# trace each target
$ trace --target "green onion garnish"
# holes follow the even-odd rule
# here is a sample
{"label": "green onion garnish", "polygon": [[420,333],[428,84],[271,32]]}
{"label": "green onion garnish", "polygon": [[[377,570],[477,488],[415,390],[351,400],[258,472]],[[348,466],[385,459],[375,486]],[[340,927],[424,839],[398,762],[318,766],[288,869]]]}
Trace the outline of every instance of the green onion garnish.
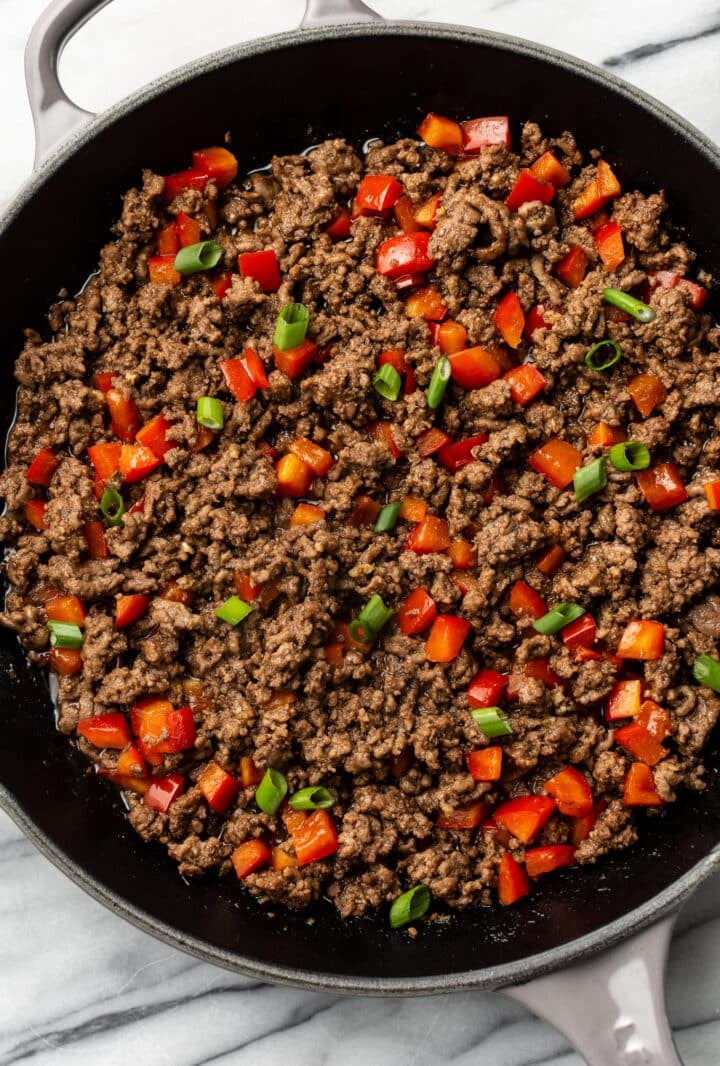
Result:
{"label": "green onion garnish", "polygon": [[217,265],[223,254],[222,246],[213,241],[204,241],[181,248],[174,259],[174,269],[181,274],[188,275],[211,269]]}
{"label": "green onion garnish", "polygon": [[380,630],[392,616],[394,612],[386,607],[381,597],[375,593],[363,608],[358,617],[351,622],[349,626],[350,635],[357,641],[361,643],[368,643],[375,640]]}
{"label": "green onion garnish", "polygon": [[471,710],[471,714],[478,728],[489,738],[511,735],[513,731],[510,721],[506,713],[500,707],[489,707],[487,708],[478,708]]}
{"label": "green onion garnish", "polygon": [[232,595],[219,607],[215,611],[215,616],[233,626],[238,624],[253,611],[252,606],[235,595]]}
{"label": "green onion garnish", "polygon": [[545,615],[533,622],[535,630],[545,635],[551,635],[557,633],[571,623],[586,613],[585,609],[577,604],[569,602],[561,602]]}
{"label": "green onion garnish", "polygon": [[444,396],[451,374],[451,364],[446,356],[442,355],[436,364],[428,387],[426,395],[428,406],[434,410],[439,406]]}
{"label": "green onion garnish", "polygon": [[221,430],[224,425],[224,415],[222,403],[217,398],[206,396],[200,396],[197,401],[197,420],[198,424],[215,431]]}
{"label": "green onion garnish", "polygon": [[704,654],[699,656],[694,660],[693,671],[694,678],[699,682],[714,690],[716,692],[720,693],[720,662],[708,655]]}
{"label": "green onion garnish", "polygon": [[122,518],[126,508],[121,494],[114,487],[107,487],[103,493],[100,502],[100,509],[107,523],[111,526],[117,526],[121,524]]}
{"label": "green onion garnish", "polygon": [[259,808],[268,815],[275,815],[288,791],[288,785],[285,776],[279,771],[268,767],[255,793],[255,800]]}
{"label": "green onion garnish", "polygon": [[273,344],[279,349],[283,351],[297,347],[304,341],[309,321],[309,311],[303,304],[293,303],[283,307],[279,313],[273,338]]}
{"label": "green onion garnish", "polygon": [[336,801],[335,795],[323,786],[311,786],[300,790],[293,794],[289,800],[289,805],[293,810],[300,811],[309,810],[328,809],[332,807]]}
{"label": "green onion garnish", "polygon": [[419,884],[397,898],[390,907],[389,920],[391,928],[399,929],[424,916],[430,907],[431,895],[427,885]]}
{"label": "green onion garnish", "polygon": [[641,323],[648,323],[656,319],[656,313],[653,308],[620,289],[614,288],[604,288],[603,297],[608,303],[629,314]]}
{"label": "green onion garnish", "polygon": [[402,380],[400,375],[396,369],[389,364],[385,364],[377,370],[373,377],[373,387],[378,394],[387,400],[394,401],[398,399],[402,385]]}
{"label": "green onion garnish", "polygon": [[651,455],[649,449],[642,443],[635,441],[629,441],[613,445],[609,450],[609,459],[613,466],[618,470],[623,472],[645,470],[651,465]]}
{"label": "green onion garnish", "polygon": [[[588,351],[585,357],[585,363],[592,370],[600,372],[609,369],[622,359],[622,351],[619,344],[615,341],[611,339],[604,339],[594,344]],[[611,354],[607,352],[602,355],[596,355],[603,347],[609,347],[613,350]]]}
{"label": "green onion garnish", "polygon": [[82,632],[79,626],[73,623],[66,623],[58,621],[50,620],[47,623],[47,627],[50,632],[50,642],[53,647],[69,649],[79,649],[83,643],[83,637]]}
{"label": "green onion garnish", "polygon": [[379,533],[388,532],[394,529],[397,522],[402,505],[402,501],[397,501],[384,506],[380,512],[374,526],[374,532]]}
{"label": "green onion garnish", "polygon": [[578,469],[573,476],[573,483],[577,502],[581,503],[591,496],[602,490],[607,484],[607,475],[605,458],[601,457]]}

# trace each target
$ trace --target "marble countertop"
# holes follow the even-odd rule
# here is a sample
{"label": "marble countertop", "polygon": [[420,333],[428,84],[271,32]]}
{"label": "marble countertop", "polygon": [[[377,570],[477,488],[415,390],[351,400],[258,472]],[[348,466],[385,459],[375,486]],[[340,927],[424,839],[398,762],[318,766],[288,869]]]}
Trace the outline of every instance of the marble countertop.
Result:
{"label": "marble countertop", "polygon": [[[34,1066],[126,1066],[133,1064],[272,1066],[291,1061],[297,1066],[435,1066],[440,1063],[456,1066],[580,1066],[581,1060],[556,1031],[504,997],[489,993],[458,994],[441,998],[397,1001],[344,998],[261,985],[176,952],[118,919],[55,870],[0,811],[0,1066],[32,1062]],[[651,92],[720,142],[720,10],[714,0],[664,0],[631,4],[624,0],[445,0],[377,0],[376,7],[386,16],[464,23],[535,39],[600,64]],[[156,76],[196,56],[239,41],[290,28],[301,18],[302,0],[277,0],[263,5],[241,0],[205,0],[199,20],[197,0],[172,0],[172,36],[167,29],[168,4],[162,0],[115,0],[68,45],[62,61],[63,82],[79,104],[98,111]],[[682,912],[671,950],[668,978],[668,1010],[685,1066],[717,1066],[720,1056],[720,879],[708,881]],[[0,207],[9,200],[30,172],[33,148],[32,124],[24,95],[22,61],[25,39],[46,0],[0,0],[0,91],[6,103],[0,112]]]}

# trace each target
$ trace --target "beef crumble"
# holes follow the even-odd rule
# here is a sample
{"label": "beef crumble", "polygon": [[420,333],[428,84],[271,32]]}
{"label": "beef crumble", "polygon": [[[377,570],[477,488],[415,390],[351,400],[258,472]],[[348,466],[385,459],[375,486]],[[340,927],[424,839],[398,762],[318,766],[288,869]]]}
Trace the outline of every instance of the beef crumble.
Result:
{"label": "beef crumble", "polygon": [[[698,303],[696,289],[678,282],[693,254],[670,236],[664,194],[616,193],[603,209],[621,228],[625,257],[609,272],[598,250],[597,216],[576,219],[573,204],[597,175],[597,154],[584,160],[570,133],[554,140],[527,123],[518,153],[499,143],[460,158],[411,139],[372,145],[365,155],[336,139],[240,179],[183,188],[167,202],[165,179],[146,171],[141,188],[130,190],[98,270],[82,293],[51,308],[49,341],[31,332],[17,361],[18,413],[0,486],[8,510],[0,521],[9,587],[2,623],[18,632],[32,659],[48,660],[47,603],[57,593],[80,598],[86,610],[80,670],[59,676],[59,729],[73,738],[81,721],[155,697],[192,710],[194,745],[118,767],[124,753],[77,738],[87,758],[127,788],[131,822],[142,837],[163,844],[184,875],[231,871],[234,851],[253,839],[273,847],[272,863],[242,877],[254,895],[300,908],[326,894],[344,917],[373,911],[420,881],[452,908],[492,901],[504,854],[524,863],[527,846],[576,846],[575,861],[589,864],[637,839],[637,809],[627,802],[627,773],[637,760],[618,741],[606,707],[619,680],[640,677],[644,697],[665,709],[664,753],[652,770],[653,811],[684,788],[703,789],[702,747],[720,712],[717,695],[691,680],[695,656],[714,652],[720,635],[718,530],[702,486],[720,478],[720,404],[715,383],[720,361],[720,332]],[[545,386],[530,404],[517,403],[505,373],[482,387],[465,389],[452,381],[439,408],[430,409],[425,394],[440,354],[434,322],[409,313],[409,291],[376,270],[376,252],[401,231],[392,210],[354,217],[347,237],[331,232],[365,175],[394,175],[414,210],[440,195],[428,248],[434,264],[426,279],[473,345],[493,352],[504,372],[526,361],[541,373]],[[598,422],[648,446],[654,463],[674,463],[688,496],[673,509],[651,510],[633,475],[608,467],[608,485],[582,503],[529,466],[529,456],[557,437],[575,446],[584,465],[608,453],[591,435]],[[117,439],[108,421],[103,374],[147,423],[161,413],[169,425],[162,465],[135,482],[112,473],[106,483],[124,495],[122,522],[104,529],[106,551],[92,552],[87,525],[101,519],[87,447]],[[471,623],[463,648],[450,662],[427,661],[425,639],[389,622],[368,649],[350,640],[346,625],[375,594],[395,611],[415,588],[425,588],[439,612]],[[314,784],[332,790],[338,839],[335,854],[299,866],[286,813],[264,814],[255,801],[256,778],[270,767],[283,772],[291,793]],[[579,769],[597,802],[584,826],[557,807],[533,839],[524,841],[489,816],[508,798],[542,793],[546,781],[570,765]],[[219,269],[163,285],[148,276],[159,230],[182,217],[223,248]],[[469,568],[458,569],[453,553],[408,551],[409,521],[377,534],[366,514],[409,496],[446,522],[450,538],[467,544]],[[593,616],[597,633],[589,653],[533,629],[533,614],[516,608],[510,595],[520,581],[549,603],[578,602]],[[331,453],[332,465],[303,495],[323,516],[309,525],[291,522],[297,501],[279,494],[276,460],[302,437]],[[319,356],[294,379],[278,368],[272,338],[280,308],[304,303]],[[488,738],[472,718],[466,690],[481,667],[507,676],[508,737]],[[572,176],[547,203],[505,204],[522,171],[550,150]],[[661,657],[629,664],[613,655],[628,622],[639,617],[663,623]],[[234,399],[220,366],[250,348],[259,353],[269,384],[244,403]],[[449,469],[417,444],[433,426],[455,441],[486,434],[462,467]],[[282,280],[274,293],[234,270],[239,255],[270,249],[275,252]],[[379,354],[404,352],[404,393],[393,403],[372,388]],[[515,292],[526,318],[523,341],[510,351],[495,320],[499,300]],[[616,311],[602,297],[607,286],[642,294],[656,314],[647,324]],[[149,781],[180,773],[187,788],[163,812],[142,801]],[[665,397],[644,417],[627,388],[640,372],[661,379]],[[501,746],[501,779],[476,780],[465,765],[468,752]],[[222,814],[203,783],[210,764],[241,785]],[[604,374],[585,366],[589,346],[607,337],[619,344],[623,359]],[[200,395],[222,399],[225,426],[211,435],[196,424],[195,403]],[[254,610],[234,628],[215,614],[219,604],[242,589]],[[29,464],[43,447],[59,458],[45,490],[25,478]],[[125,628],[116,626],[116,597],[148,596],[147,611]],[[573,248],[586,257],[585,275],[569,284],[562,267]],[[556,569],[536,563],[552,548],[560,549]]]}

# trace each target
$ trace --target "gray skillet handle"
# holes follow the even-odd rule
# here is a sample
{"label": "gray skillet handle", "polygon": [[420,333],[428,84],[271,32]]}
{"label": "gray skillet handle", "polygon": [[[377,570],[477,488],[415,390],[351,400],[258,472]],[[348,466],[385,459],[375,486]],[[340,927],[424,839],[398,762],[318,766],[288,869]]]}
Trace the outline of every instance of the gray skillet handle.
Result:
{"label": "gray skillet handle", "polygon": [[299,28],[304,29],[334,23],[346,23],[362,21],[382,20],[382,16],[375,11],[361,0],[306,0],[306,10]]}
{"label": "gray skillet handle", "polygon": [[589,1066],[682,1066],[673,1042],[665,1008],[664,977],[668,949],[676,915],[672,915],[629,939],[593,958],[512,988],[503,990],[505,994],[519,1001],[560,1030],[583,1056]]}

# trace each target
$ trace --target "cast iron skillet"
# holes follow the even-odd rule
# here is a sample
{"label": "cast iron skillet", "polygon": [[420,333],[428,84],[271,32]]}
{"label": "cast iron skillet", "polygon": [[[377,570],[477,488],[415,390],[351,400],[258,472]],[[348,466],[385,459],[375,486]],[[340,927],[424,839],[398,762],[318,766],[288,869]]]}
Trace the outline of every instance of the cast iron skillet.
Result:
{"label": "cast iron skillet", "polygon": [[[0,228],[0,258],[13,269],[5,272],[0,319],[2,432],[14,414],[12,368],[26,325],[44,329],[44,311],[62,286],[76,291],[91,271],[125,189],[138,181],[142,166],[164,173],[184,167],[193,147],[221,141],[228,128],[243,171],[337,134],[361,145],[369,135],[393,139],[412,132],[428,109],[457,116],[508,113],[516,120],[535,119],[550,133],[573,130],[582,146],[603,148],[626,187],[669,189],[674,218],[686,229],[706,268],[720,275],[720,217],[702,206],[715,200],[720,179],[720,153],[701,134],[657,102],[598,69],[531,43],[456,27],[370,21],[373,13],[353,0],[309,1],[305,25],[360,16],[368,22],[285,34],[216,54],[168,76],[86,125],[57,151],[49,152],[63,132],[89,118],[66,99],[57,81],[57,58],[63,42],[103,2],[56,0],[33,32],[28,52],[28,72],[42,166],[12,205]],[[590,1063],[635,1062],[639,1048],[648,1064],[677,1063],[663,1016],[661,975],[672,915],[682,901],[720,862],[720,754],[716,741],[708,751],[709,787],[703,794],[690,794],[644,826],[640,843],[629,852],[606,858],[598,868],[567,871],[537,885],[531,899],[511,908],[480,909],[440,923],[424,923],[417,939],[389,933],[384,919],[341,922],[329,906],[320,907],[313,919],[254,904],[231,881],[186,883],[160,851],[143,843],[128,826],[117,797],[55,731],[46,679],[28,666],[15,638],[0,631],[0,803],[45,854],[89,893],[151,934],[212,962],[264,979],[344,992],[399,995],[506,986],[540,978],[513,991],[582,1045]],[[665,920],[633,942],[559,977],[540,976],[613,946],[660,919]],[[574,993],[564,1012],[553,1003],[564,980]],[[577,1018],[578,986],[590,981],[581,1022]]]}

